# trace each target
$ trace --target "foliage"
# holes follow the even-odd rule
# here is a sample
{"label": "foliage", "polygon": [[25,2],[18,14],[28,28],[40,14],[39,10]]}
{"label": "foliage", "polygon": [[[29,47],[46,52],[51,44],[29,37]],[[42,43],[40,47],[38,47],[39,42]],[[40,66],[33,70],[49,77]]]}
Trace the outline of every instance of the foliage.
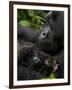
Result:
{"label": "foliage", "polygon": [[53,73],[51,73],[49,77],[45,77],[41,79],[56,79],[55,74]]}
{"label": "foliage", "polygon": [[17,16],[18,24],[19,24],[23,27],[28,27],[34,29],[41,29],[43,24],[46,22],[45,17],[45,16],[48,12],[49,11],[42,10],[38,10],[24,9],[18,9],[17,12]]}

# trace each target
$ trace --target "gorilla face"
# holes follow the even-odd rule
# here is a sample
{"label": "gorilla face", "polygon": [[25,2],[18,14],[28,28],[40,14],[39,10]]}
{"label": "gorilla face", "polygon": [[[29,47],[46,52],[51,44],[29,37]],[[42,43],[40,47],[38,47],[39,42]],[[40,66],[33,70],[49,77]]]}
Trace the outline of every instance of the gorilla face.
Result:
{"label": "gorilla face", "polygon": [[[27,64],[28,63],[33,69],[34,67],[37,71],[39,68],[40,67],[44,64],[50,64],[47,62],[49,62],[51,58],[50,55],[46,54],[43,52],[38,50],[38,48],[34,48],[36,47],[32,48],[31,52],[29,52],[29,54],[25,57],[27,58],[24,58]],[[25,63],[25,62],[24,61],[24,63]]]}

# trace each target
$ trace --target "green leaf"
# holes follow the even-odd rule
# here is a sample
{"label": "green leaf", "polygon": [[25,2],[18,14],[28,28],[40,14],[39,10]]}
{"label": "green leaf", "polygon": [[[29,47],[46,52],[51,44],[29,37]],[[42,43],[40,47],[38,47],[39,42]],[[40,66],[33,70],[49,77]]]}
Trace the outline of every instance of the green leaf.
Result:
{"label": "green leaf", "polygon": [[32,16],[30,17],[34,16],[34,11],[33,10],[29,10],[28,12],[29,16]]}
{"label": "green leaf", "polygon": [[53,73],[47,78],[51,79],[55,79],[55,75]]}
{"label": "green leaf", "polygon": [[55,73],[51,73],[49,77],[40,78],[42,79],[40,80],[45,79],[56,79],[55,75],[53,74]]}
{"label": "green leaf", "polygon": [[31,25],[29,21],[25,20],[22,20],[18,23],[23,27],[30,27]]}

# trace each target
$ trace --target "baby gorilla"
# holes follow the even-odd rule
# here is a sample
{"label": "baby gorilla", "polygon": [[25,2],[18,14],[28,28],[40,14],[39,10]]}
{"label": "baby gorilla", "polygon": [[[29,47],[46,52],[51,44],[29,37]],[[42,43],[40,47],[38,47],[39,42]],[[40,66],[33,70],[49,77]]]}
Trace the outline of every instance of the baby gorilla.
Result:
{"label": "baby gorilla", "polygon": [[29,42],[21,41],[19,41],[18,44],[18,58],[17,73],[17,79],[20,80],[33,80],[40,79],[46,77],[47,77],[51,74],[53,70],[53,66],[49,65],[51,64],[51,59],[50,55],[46,54],[45,53],[38,50],[38,48],[36,48],[34,44]]}

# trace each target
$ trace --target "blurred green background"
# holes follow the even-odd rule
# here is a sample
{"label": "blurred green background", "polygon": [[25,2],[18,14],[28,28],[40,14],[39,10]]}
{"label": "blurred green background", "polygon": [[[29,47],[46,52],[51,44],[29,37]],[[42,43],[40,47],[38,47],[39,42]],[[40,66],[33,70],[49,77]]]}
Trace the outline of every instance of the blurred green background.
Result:
{"label": "blurred green background", "polygon": [[45,17],[45,15],[49,12],[45,10],[38,10],[24,9],[18,9],[17,12],[17,16],[18,24],[19,24],[23,27],[28,27],[34,29],[41,29],[44,23],[46,22]]}

